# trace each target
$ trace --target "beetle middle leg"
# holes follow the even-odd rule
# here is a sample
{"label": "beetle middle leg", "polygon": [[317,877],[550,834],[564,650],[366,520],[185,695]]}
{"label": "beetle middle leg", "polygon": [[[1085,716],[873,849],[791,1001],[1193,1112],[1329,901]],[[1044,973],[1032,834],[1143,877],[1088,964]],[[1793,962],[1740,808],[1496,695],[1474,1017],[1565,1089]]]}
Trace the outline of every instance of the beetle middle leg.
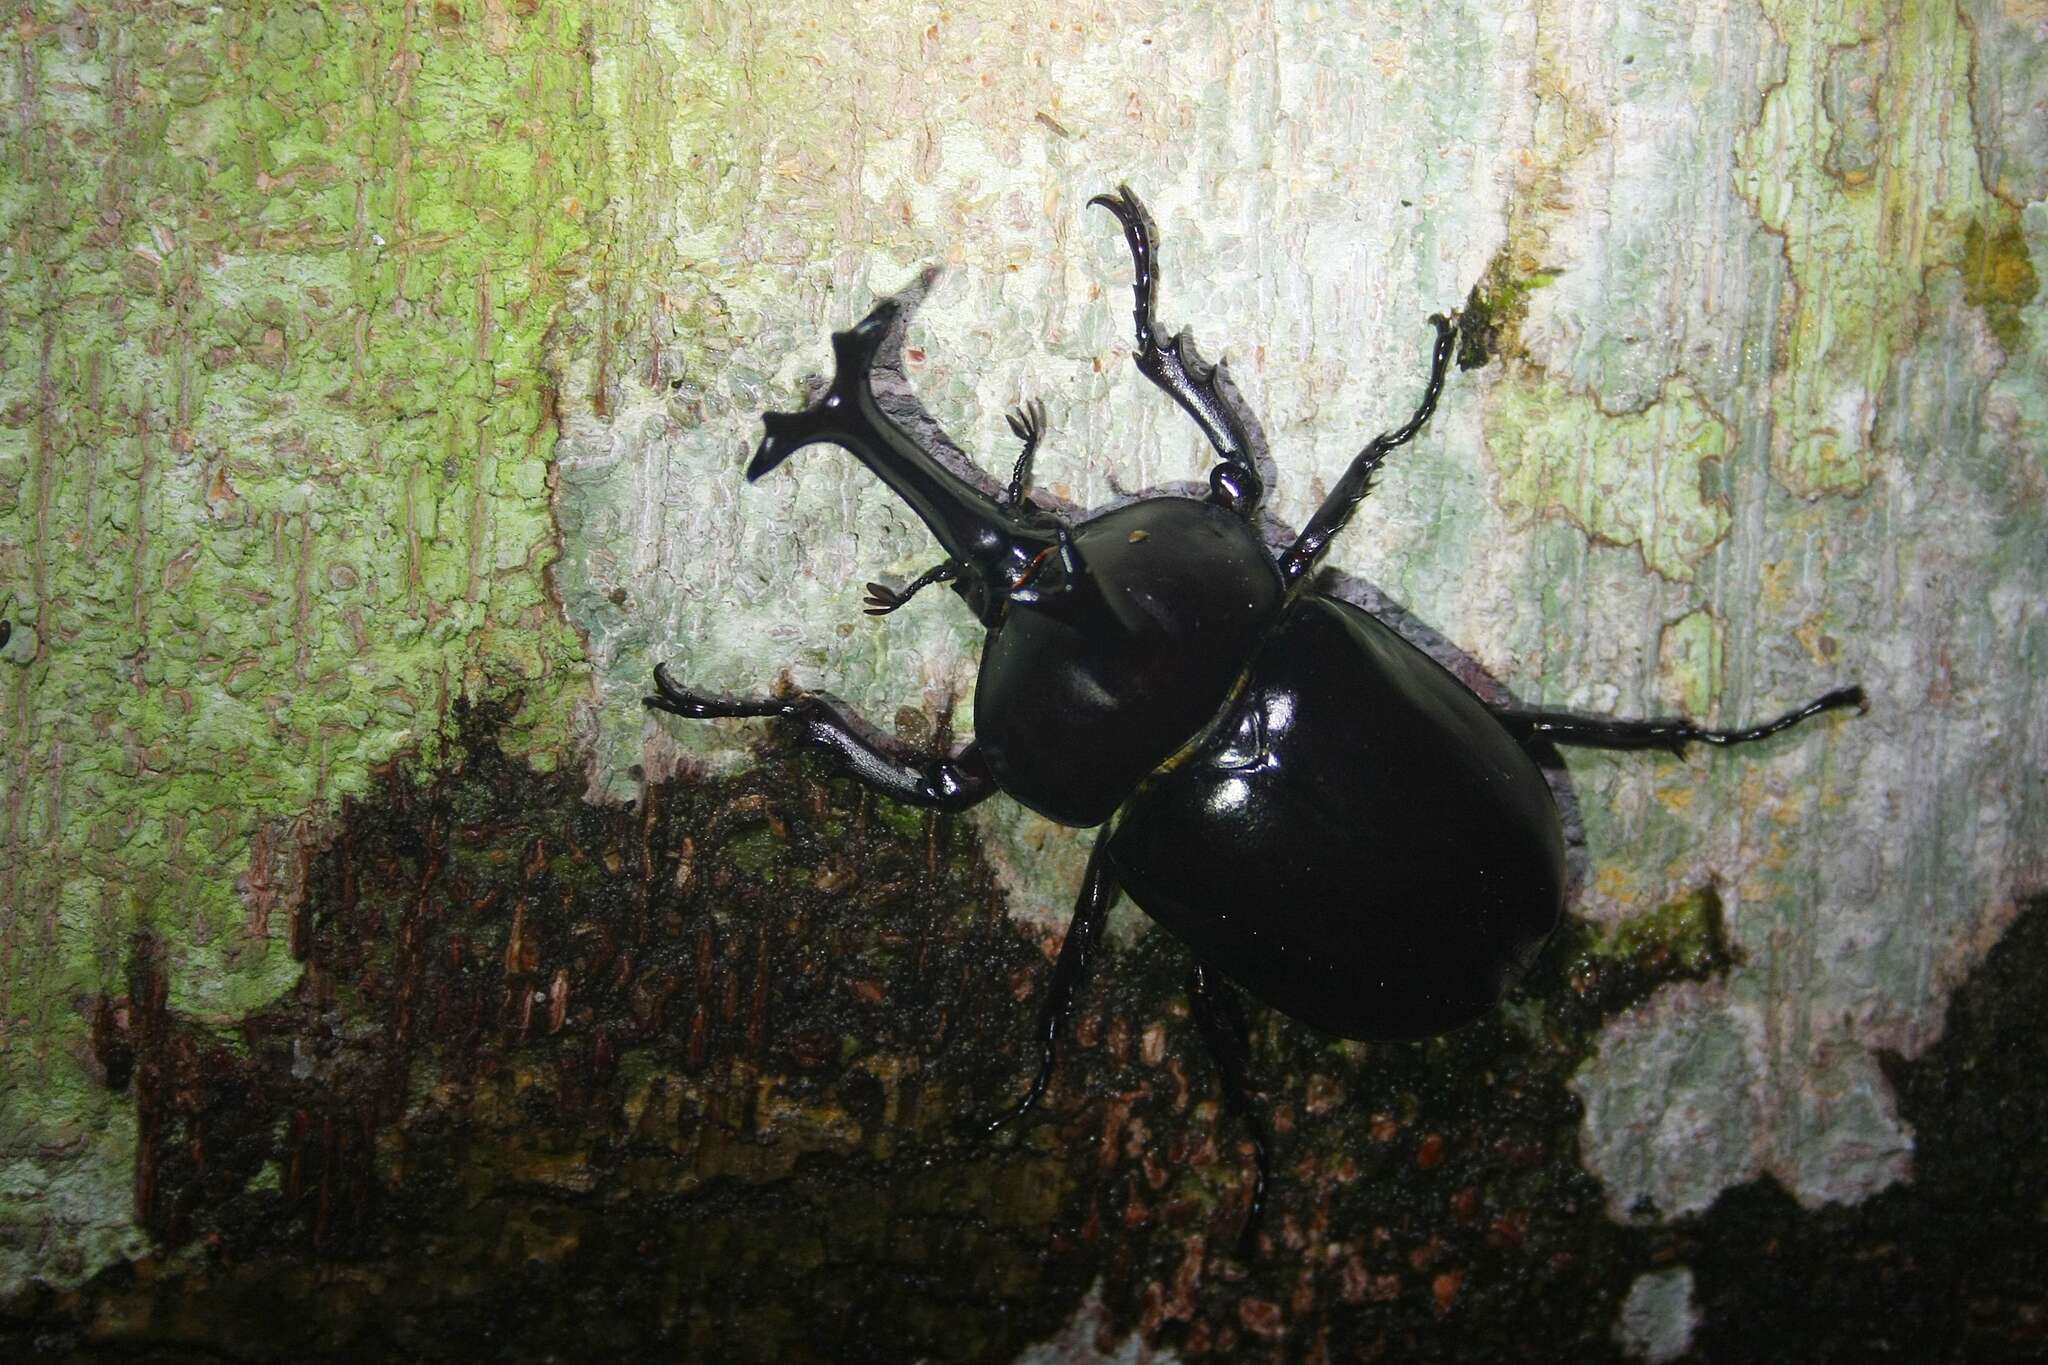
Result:
{"label": "beetle middle leg", "polygon": [[1254,1186],[1240,1235],[1239,1254],[1244,1255],[1252,1251],[1262,1216],[1269,1179],[1269,1140],[1263,1120],[1254,1104],[1249,1081],[1248,1032],[1241,1005],[1220,974],[1199,963],[1191,971],[1187,989],[1192,1015],[1219,1070],[1226,1110],[1247,1127],[1254,1154]]}
{"label": "beetle middle leg", "polygon": [[1220,365],[1208,365],[1192,354],[1192,339],[1185,330],[1161,343],[1154,314],[1155,258],[1153,227],[1148,213],[1127,185],[1113,193],[1094,196],[1088,203],[1108,209],[1121,223],[1134,263],[1135,326],[1138,351],[1135,359],[1138,369],[1176,401],[1200,427],[1222,460],[1210,473],[1211,502],[1230,508],[1249,521],[1256,515],[1264,490],[1242,414],[1217,386]]}
{"label": "beetle middle leg", "polygon": [[1411,440],[1434,412],[1456,344],[1457,328],[1450,318],[1438,314],[1429,318],[1437,333],[1430,377],[1421,403],[1405,425],[1376,437],[1358,454],[1309,521],[1295,543],[1282,557],[1279,565],[1283,582],[1291,586],[1313,570],[1332,538],[1343,529],[1370,489],[1373,477],[1388,453]]}
{"label": "beetle middle leg", "polygon": [[803,692],[772,698],[730,698],[694,691],[679,685],[662,664],[655,669],[656,694],[643,698],[648,707],[692,719],[733,718],[780,718],[795,722],[805,746],[835,755],[851,776],[877,792],[908,804],[950,812],[966,810],[997,791],[994,776],[977,744],[971,742],[948,757],[921,753],[893,739],[886,738],[844,704],[826,694]]}
{"label": "beetle middle leg", "polygon": [[1040,1064],[1032,1084],[1023,1099],[988,1124],[991,1132],[1028,1114],[1039,1102],[1049,1084],[1056,1065],[1058,1039],[1072,1011],[1074,1001],[1119,888],[1109,870],[1105,856],[1109,827],[1105,825],[1093,845],[1077,904],[1048,983],[1035,1029],[1040,1045]]}
{"label": "beetle middle leg", "polygon": [[1661,749],[1683,758],[1687,744],[1698,743],[1727,747],[1767,738],[1826,711],[1850,707],[1868,709],[1865,695],[1859,686],[1832,691],[1758,726],[1732,729],[1710,729],[1688,718],[1621,719],[1583,716],[1569,712],[1517,707],[1495,707],[1493,712],[1507,730],[1525,744],[1538,739],[1563,745],[1620,750]]}

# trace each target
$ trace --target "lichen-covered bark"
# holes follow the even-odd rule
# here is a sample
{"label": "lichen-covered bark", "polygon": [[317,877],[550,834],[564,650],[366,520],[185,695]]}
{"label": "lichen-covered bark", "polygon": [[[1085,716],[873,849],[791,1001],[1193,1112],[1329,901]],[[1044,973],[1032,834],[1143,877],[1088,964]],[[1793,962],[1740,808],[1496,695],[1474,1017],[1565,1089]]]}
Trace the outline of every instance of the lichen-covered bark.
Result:
{"label": "lichen-covered bark", "polygon": [[524,690],[521,728],[536,755],[568,758],[569,710],[586,677],[578,643],[549,594],[552,382],[540,359],[606,191],[581,14],[576,7],[36,4],[12,9],[5,79],[5,358],[0,387],[0,609],[18,625],[0,674],[8,733],[0,888],[0,1279],[75,1277],[141,1247],[129,1205],[138,1136],[130,1103],[102,1088],[86,1043],[94,1000],[122,982],[125,944],[139,927],[158,936],[171,1007],[221,1021],[259,1009],[300,976],[281,927],[303,869],[295,836],[397,750],[434,747],[452,697]]}
{"label": "lichen-covered bark", "polygon": [[[19,3],[1,70],[0,610],[18,627],[0,665],[8,746],[0,793],[0,1281],[72,1282],[150,1245],[132,1199],[148,1126],[96,1047],[146,931],[167,1017],[226,1035],[303,987],[286,929],[339,801],[402,750],[433,771],[455,697],[521,698],[506,744],[614,807],[677,772],[746,764],[743,727],[650,725],[635,701],[657,658],[708,688],[759,689],[785,669],[918,736],[946,706],[971,731],[972,622],[939,592],[879,624],[858,616],[859,583],[924,567],[930,538],[848,459],[814,449],[756,488],[736,476],[760,409],[792,405],[833,328],[934,260],[949,270],[912,334],[908,377],[992,474],[1011,458],[1003,409],[1042,396],[1054,419],[1040,479],[1081,507],[1202,476],[1199,437],[1128,365],[1128,261],[1086,196],[1128,179],[1162,227],[1165,321],[1188,321],[1260,411],[1278,472],[1275,533],[1297,526],[1362,439],[1403,412],[1420,378],[1428,312],[1472,296],[1490,314],[1492,362],[1457,378],[1428,434],[1393,463],[1334,559],[1351,588],[1374,583],[1533,702],[1750,720],[1849,680],[1871,691],[1872,711],[1730,756],[1572,758],[1591,864],[1577,913],[1613,932],[1713,887],[1726,916],[1727,968],[1655,990],[1583,1043],[1580,1144],[1608,1216],[1651,1238],[1764,1174],[1809,1206],[1868,1199],[1914,1174],[1915,1130],[1876,1059],[1932,1046],[1948,999],[2045,876],[2048,431],[2048,18],[2034,0],[1721,0],[1699,5],[996,5],[840,7],[535,2],[181,6]],[[1644,1280],[1594,1295],[1634,1348],[1657,1356],[1736,1311],[1707,1249],[1660,1242],[1693,1276],[1620,1255]],[[1082,841],[997,801],[976,818],[1013,910],[1041,921],[1062,915],[1078,881]],[[1119,1270],[1094,1302],[1125,1328],[1139,1282]]]}

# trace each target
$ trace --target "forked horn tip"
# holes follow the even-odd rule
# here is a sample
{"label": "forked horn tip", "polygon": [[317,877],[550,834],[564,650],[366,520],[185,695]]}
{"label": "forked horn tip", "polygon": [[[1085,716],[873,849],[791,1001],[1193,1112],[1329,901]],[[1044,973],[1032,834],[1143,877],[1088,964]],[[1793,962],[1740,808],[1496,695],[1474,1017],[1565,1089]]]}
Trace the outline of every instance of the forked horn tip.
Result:
{"label": "forked horn tip", "polygon": [[810,441],[815,424],[807,413],[766,412],[762,418],[765,433],[746,466],[745,477],[750,482],[755,482],[774,470],[798,449]]}

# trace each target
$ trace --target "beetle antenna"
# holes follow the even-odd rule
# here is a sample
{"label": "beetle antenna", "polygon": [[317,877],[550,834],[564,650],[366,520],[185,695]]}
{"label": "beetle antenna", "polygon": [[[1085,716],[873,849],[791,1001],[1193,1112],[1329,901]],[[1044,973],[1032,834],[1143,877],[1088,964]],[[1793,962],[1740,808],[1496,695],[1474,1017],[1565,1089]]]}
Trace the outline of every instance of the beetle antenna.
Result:
{"label": "beetle antenna", "polygon": [[923,289],[915,286],[901,295],[882,299],[858,324],[832,336],[836,372],[824,392],[803,411],[764,413],[764,436],[745,470],[749,481],[760,479],[804,446],[827,441],[847,449],[901,498],[941,543],[963,582],[963,595],[986,625],[1000,619],[1003,592],[1055,539],[1048,529],[996,500],[952,470],[882,409],[871,382],[876,365],[900,346],[904,326]]}
{"label": "beetle antenna", "polygon": [[[1039,552],[1008,590],[1008,601],[1019,603],[1036,604],[1099,587],[1090,575],[1069,528],[1062,522],[1053,522],[1052,527],[1055,543]],[[1062,572],[1052,587],[1038,585],[1043,571],[1056,561]]]}
{"label": "beetle antenna", "polygon": [[1037,399],[1032,399],[1007,417],[1010,428],[1023,442],[1004,501],[1006,507],[1015,508],[1022,503],[1029,480],[1033,459],[1046,428],[1046,418],[1043,403]]}
{"label": "beetle antenna", "polygon": [[927,570],[899,592],[882,583],[871,581],[865,584],[864,613],[871,616],[883,616],[901,608],[922,589],[937,583],[954,581],[959,575],[959,565],[954,561],[949,559]]}

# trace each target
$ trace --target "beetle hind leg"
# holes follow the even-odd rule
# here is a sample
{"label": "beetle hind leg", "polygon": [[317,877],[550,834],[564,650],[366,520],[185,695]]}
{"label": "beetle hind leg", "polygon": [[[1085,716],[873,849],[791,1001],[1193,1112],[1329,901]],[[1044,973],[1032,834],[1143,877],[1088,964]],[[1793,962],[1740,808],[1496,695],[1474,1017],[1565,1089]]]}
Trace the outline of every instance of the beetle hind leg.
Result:
{"label": "beetle hind leg", "polygon": [[1517,707],[1494,707],[1494,715],[1524,745],[1538,739],[1561,745],[1620,750],[1660,749],[1683,758],[1688,744],[1699,743],[1726,748],[1767,738],[1826,711],[1853,707],[1863,712],[1869,708],[1863,689],[1854,686],[1832,691],[1762,724],[1737,729],[1710,729],[1687,718],[1620,719],[1583,716],[1569,712]]}
{"label": "beetle hind leg", "polygon": [[1076,907],[1050,977],[1034,1031],[1040,1046],[1039,1068],[1029,1089],[1021,1100],[986,1125],[990,1133],[1025,1116],[1037,1106],[1049,1084],[1056,1066],[1058,1041],[1073,1008],[1075,999],[1118,889],[1105,861],[1108,826],[1104,826],[1092,849]]}
{"label": "beetle hind leg", "polygon": [[1191,971],[1187,989],[1192,1015],[1219,1070],[1226,1110],[1246,1126],[1253,1147],[1254,1183],[1238,1242],[1239,1256],[1248,1256],[1255,1248],[1270,1177],[1269,1138],[1263,1118],[1254,1104],[1249,1079],[1248,1032],[1240,1003],[1218,974],[1199,963]]}
{"label": "beetle hind leg", "polygon": [[1234,511],[1247,520],[1255,518],[1264,490],[1244,412],[1229,391],[1226,367],[1206,364],[1194,353],[1192,339],[1186,330],[1161,342],[1154,314],[1156,263],[1153,226],[1149,214],[1127,185],[1094,197],[1088,203],[1109,210],[1121,225],[1134,262],[1135,323],[1138,369],[1177,402],[1199,426],[1222,460],[1210,473],[1210,501]]}

